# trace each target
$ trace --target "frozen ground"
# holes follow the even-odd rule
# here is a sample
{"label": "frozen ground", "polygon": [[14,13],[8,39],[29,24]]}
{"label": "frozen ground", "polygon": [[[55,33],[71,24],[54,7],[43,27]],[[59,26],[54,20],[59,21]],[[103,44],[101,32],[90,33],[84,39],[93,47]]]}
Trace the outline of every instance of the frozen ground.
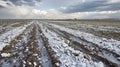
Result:
{"label": "frozen ground", "polygon": [[[93,33],[89,32],[91,30],[87,30],[87,28],[94,29],[95,33],[97,31],[106,31],[118,33],[120,32],[119,28],[118,26],[117,30],[115,26],[112,27],[100,26],[83,24],[78,24],[78,26],[75,25],[71,26],[63,25],[63,26],[51,23],[41,21],[37,21],[35,20],[27,24],[24,24],[20,26],[13,28],[8,28],[10,29],[0,35],[0,67],[120,67],[120,40],[115,38],[109,38],[102,36],[101,37]],[[0,28],[3,28],[3,26],[0,26]],[[78,27],[80,29],[75,29]],[[84,28],[85,26],[86,30]],[[12,27],[12,23],[11,26]]]}

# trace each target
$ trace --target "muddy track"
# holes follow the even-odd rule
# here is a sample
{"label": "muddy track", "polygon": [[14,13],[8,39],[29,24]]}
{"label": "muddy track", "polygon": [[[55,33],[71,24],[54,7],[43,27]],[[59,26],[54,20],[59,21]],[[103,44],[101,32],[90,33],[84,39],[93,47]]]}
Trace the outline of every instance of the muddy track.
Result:
{"label": "muddy track", "polygon": [[[92,43],[80,38],[68,33],[64,31],[62,31],[58,29],[53,28],[48,25],[46,25],[49,29],[58,34],[70,41],[69,46],[70,46],[87,54],[91,56],[94,61],[103,61],[105,63],[106,67],[117,67],[120,65],[120,61],[116,58],[119,57],[119,55],[115,53],[105,49],[101,48],[98,46]],[[96,49],[91,49],[91,47],[94,48]],[[115,59],[111,59],[111,57],[113,58]],[[116,61],[113,61],[114,60]]]}

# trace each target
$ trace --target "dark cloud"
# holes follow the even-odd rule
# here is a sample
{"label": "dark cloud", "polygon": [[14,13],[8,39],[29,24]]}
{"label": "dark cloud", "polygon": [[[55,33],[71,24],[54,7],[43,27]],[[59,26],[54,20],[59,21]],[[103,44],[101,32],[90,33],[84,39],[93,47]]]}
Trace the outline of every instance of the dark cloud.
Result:
{"label": "dark cloud", "polygon": [[12,4],[8,2],[5,1],[7,0],[2,0],[6,2],[4,3],[7,5],[4,5],[0,4],[0,10],[2,8],[6,8],[6,6],[12,6]]}
{"label": "dark cloud", "polygon": [[0,9],[5,7],[1,5],[0,4]]}
{"label": "dark cloud", "polygon": [[5,1],[9,1],[15,5],[17,6],[26,5],[31,6],[35,6],[35,4],[41,2],[41,0],[3,0]]}
{"label": "dark cloud", "polygon": [[115,3],[111,3],[107,0],[99,0],[97,1],[90,1],[82,3],[80,3],[76,5],[70,6],[65,9],[60,9],[62,12],[67,13],[81,12],[85,12],[98,11],[111,11],[120,10],[120,2]]}

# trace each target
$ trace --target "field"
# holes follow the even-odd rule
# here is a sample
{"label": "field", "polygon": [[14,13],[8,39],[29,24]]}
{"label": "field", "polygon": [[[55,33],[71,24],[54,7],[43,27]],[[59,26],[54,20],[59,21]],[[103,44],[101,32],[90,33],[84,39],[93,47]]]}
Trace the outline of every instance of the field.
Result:
{"label": "field", "polygon": [[15,20],[0,20],[0,67],[120,67],[120,21],[118,20],[21,20],[17,20],[13,19]]}

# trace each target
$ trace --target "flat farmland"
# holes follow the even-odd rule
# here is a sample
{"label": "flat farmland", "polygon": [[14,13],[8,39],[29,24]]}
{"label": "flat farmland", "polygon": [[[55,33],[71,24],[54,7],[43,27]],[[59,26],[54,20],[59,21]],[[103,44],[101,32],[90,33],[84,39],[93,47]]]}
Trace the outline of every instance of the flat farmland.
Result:
{"label": "flat farmland", "polygon": [[58,20],[52,21],[54,20],[12,20],[6,21],[1,20],[0,25],[0,67],[120,67],[120,21],[118,20],[70,20],[66,21]]}

